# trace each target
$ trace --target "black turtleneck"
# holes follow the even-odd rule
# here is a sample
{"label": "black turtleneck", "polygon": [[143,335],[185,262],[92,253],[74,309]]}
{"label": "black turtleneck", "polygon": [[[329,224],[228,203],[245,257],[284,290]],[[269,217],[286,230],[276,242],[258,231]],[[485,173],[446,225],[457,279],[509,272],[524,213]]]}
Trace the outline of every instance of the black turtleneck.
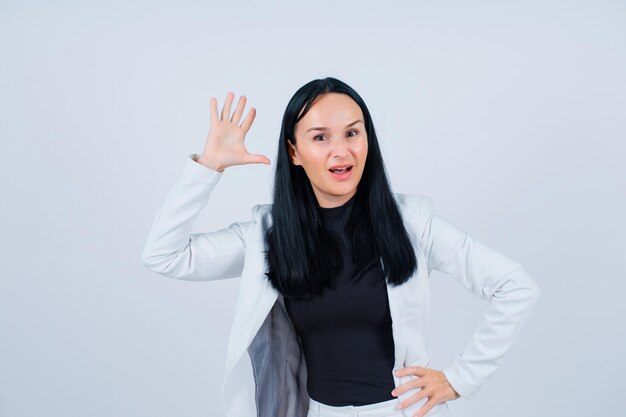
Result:
{"label": "black turtleneck", "polygon": [[325,288],[322,295],[309,300],[284,298],[285,306],[299,337],[305,358],[308,378],[307,387],[309,396],[319,402],[333,406],[364,405],[394,399],[390,392],[395,388],[392,373],[394,358],[394,345],[386,285],[380,265],[376,263],[363,274],[356,282],[350,281],[355,271],[351,258],[351,245],[345,234],[345,226],[339,230],[340,220],[349,213],[355,196],[339,207],[327,208],[319,207],[325,228],[335,230],[343,239],[343,270],[335,278],[336,289]]}

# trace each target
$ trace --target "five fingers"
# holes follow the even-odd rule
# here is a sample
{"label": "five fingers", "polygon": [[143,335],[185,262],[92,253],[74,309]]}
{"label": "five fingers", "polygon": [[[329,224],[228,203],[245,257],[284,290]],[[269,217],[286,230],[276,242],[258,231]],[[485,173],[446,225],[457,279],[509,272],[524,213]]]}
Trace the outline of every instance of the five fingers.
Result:
{"label": "five fingers", "polygon": [[[240,127],[246,134],[250,128],[256,116],[256,109],[253,107],[249,109],[248,113],[241,126],[238,125],[244,111],[247,98],[242,95],[239,100],[231,119],[230,117],[231,109],[234,96],[234,92],[228,92],[221,112],[218,117],[218,105],[216,97],[210,97],[210,120],[212,129],[221,124],[222,123],[233,123],[236,127]],[[269,159],[263,155],[257,154],[246,154],[243,163],[263,163],[269,165],[270,163]]]}

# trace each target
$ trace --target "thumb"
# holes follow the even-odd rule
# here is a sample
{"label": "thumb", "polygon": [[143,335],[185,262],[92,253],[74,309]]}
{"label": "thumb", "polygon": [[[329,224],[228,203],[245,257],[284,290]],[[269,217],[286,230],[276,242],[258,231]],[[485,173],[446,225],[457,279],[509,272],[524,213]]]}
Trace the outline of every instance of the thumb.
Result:
{"label": "thumb", "polygon": [[266,157],[264,155],[258,154],[249,154],[244,158],[244,163],[248,164],[253,163],[262,163],[268,165],[270,165],[270,160]]}

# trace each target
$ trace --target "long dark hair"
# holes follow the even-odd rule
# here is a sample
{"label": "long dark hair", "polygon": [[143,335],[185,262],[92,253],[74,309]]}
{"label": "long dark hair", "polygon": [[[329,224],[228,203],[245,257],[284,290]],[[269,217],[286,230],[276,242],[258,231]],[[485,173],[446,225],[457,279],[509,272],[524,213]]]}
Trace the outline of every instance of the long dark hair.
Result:
{"label": "long dark hair", "polygon": [[316,97],[329,92],[347,94],[359,105],[363,114],[368,143],[368,150],[364,170],[346,220],[346,235],[352,245],[352,256],[355,266],[355,280],[368,269],[382,260],[381,268],[388,283],[398,285],[407,281],[417,268],[416,256],[401,215],[390,188],[373,123],[367,106],[358,93],[344,82],[332,77],[327,77],[309,82],[296,91],[287,106],[283,116],[278,147],[273,193],[272,224],[265,236],[266,249],[265,254],[269,270],[265,273],[273,287],[286,297],[310,297],[321,293],[324,287],[334,288],[333,278],[342,268],[341,246],[338,237],[325,228],[313,189],[303,167],[292,164],[288,152],[288,139],[296,143],[294,131],[297,123],[307,113]]}

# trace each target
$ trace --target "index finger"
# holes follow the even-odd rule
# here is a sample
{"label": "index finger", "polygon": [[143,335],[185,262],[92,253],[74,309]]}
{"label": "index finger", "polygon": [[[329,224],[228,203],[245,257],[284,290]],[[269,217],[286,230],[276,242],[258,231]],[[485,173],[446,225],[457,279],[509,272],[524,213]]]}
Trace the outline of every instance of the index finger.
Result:
{"label": "index finger", "polygon": [[251,107],[248,112],[247,116],[243,123],[242,122],[241,128],[242,128],[246,134],[255,118],[256,113],[256,109],[253,107]]}

